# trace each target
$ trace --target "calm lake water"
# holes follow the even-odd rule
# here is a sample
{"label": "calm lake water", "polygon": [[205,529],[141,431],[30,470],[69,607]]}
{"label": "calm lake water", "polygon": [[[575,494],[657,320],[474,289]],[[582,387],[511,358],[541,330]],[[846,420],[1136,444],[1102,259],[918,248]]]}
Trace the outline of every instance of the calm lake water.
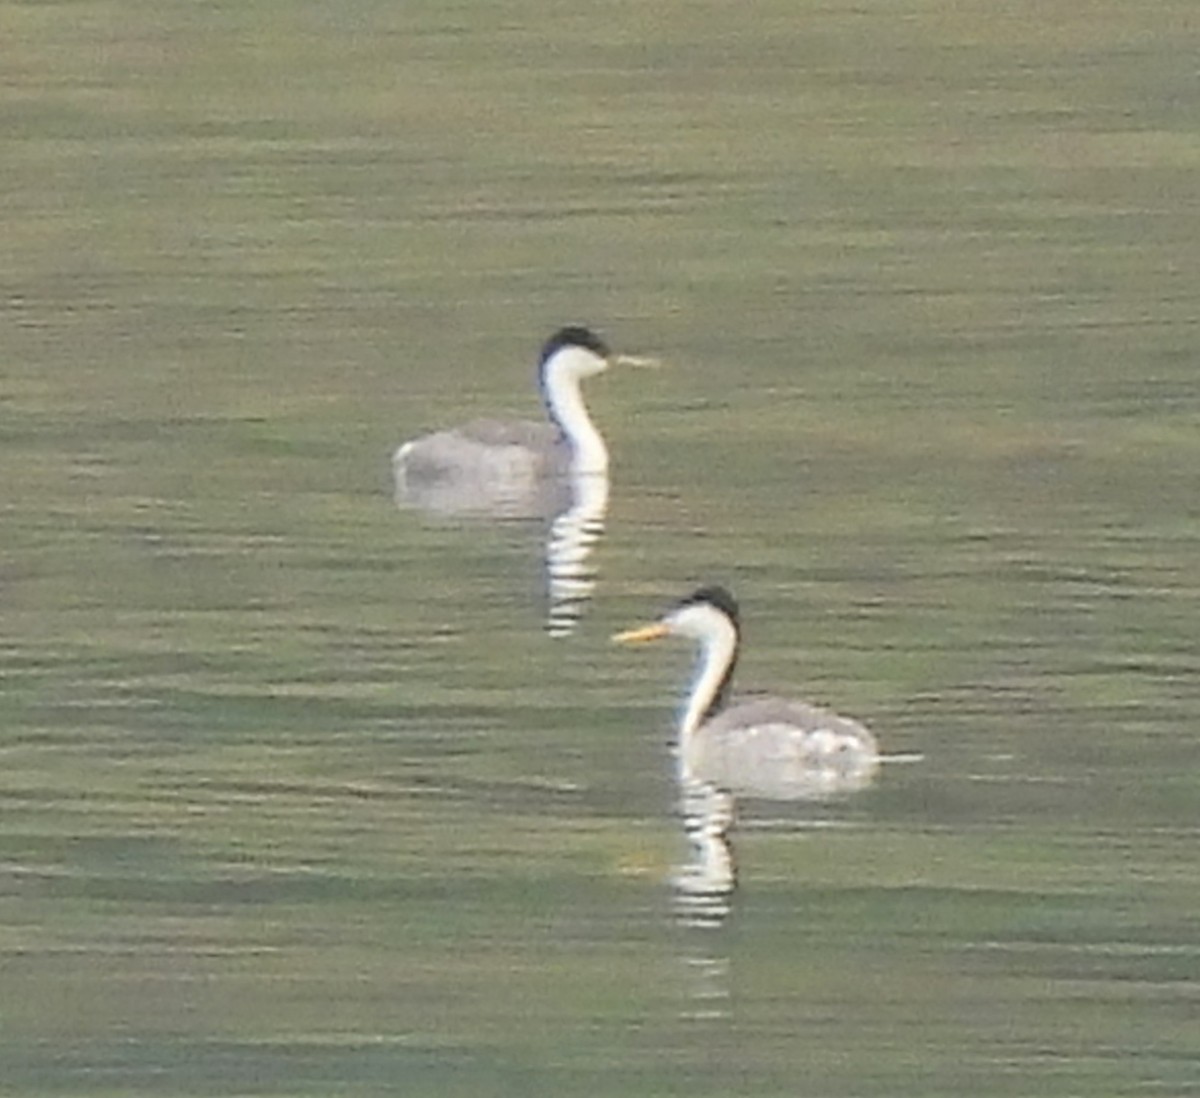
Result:
{"label": "calm lake water", "polygon": [[[1200,1092],[1200,654],[1200,457],[1197,29],[1190,0],[1153,4],[752,3],[748,5],[152,4],[115,0],[0,7],[4,360],[0,373],[4,532],[0,547],[0,1093],[16,1095],[1193,1095]],[[614,649],[607,640],[704,581],[736,589],[747,628],[740,684],[806,696],[866,721],[894,756],[871,791],[828,806],[744,804],[735,838],[740,884],[721,911],[681,905],[668,880],[685,856],[668,747],[687,651]],[[538,416],[532,370],[543,337],[575,320],[595,325],[620,350],[662,356],[663,370],[613,372],[588,384],[589,402],[614,454],[603,536],[591,547],[592,597],[569,636],[548,636],[544,525],[436,520],[392,505],[389,454],[405,437],[487,413]]]}

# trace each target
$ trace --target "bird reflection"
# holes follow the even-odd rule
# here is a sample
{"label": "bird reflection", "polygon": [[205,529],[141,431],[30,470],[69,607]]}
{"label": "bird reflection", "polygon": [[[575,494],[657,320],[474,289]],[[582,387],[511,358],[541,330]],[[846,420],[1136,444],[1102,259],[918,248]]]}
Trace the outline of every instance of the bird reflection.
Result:
{"label": "bird reflection", "polygon": [[734,817],[734,802],[731,795],[701,781],[685,778],[680,781],[679,810],[689,848],[690,859],[676,870],[672,880],[677,915],[682,925],[701,928],[720,926],[729,915],[731,899],[736,886],[736,867],[733,849],[728,836]]}
{"label": "bird reflection", "polygon": [[712,1022],[729,1018],[730,982],[730,958],[725,955],[714,955],[709,948],[701,948],[699,941],[693,950],[683,957],[687,982],[686,994],[688,1002],[680,1016],[692,1022]]}
{"label": "bird reflection", "polygon": [[[500,512],[485,516],[477,512],[450,513],[437,506],[419,508],[439,517],[453,517],[472,523],[486,518],[507,522],[527,518],[541,520],[546,633],[553,638],[565,638],[576,630],[591,601],[597,583],[597,571],[592,560],[594,551],[604,535],[610,488],[609,478],[603,472],[568,475],[542,484],[537,499],[525,496],[520,514],[515,513],[515,499],[500,504]],[[446,496],[438,494],[437,501],[444,503]],[[402,502],[417,506],[410,499]]]}
{"label": "bird reflection", "polygon": [[688,845],[689,859],[675,870],[672,879],[674,917],[683,935],[681,942],[684,983],[681,1017],[692,1023],[717,1023],[730,1017],[730,961],[724,927],[730,914],[736,882],[735,855],[727,834],[733,822],[733,797],[702,782],[682,779],[679,788],[679,811]]}
{"label": "bird reflection", "polygon": [[609,495],[609,480],[605,474],[582,474],[570,477],[570,505],[557,514],[550,524],[545,544],[546,577],[548,600],[546,628],[549,635],[558,638],[573,633],[591,598],[596,584],[596,571],[591,562],[593,550],[603,535]]}

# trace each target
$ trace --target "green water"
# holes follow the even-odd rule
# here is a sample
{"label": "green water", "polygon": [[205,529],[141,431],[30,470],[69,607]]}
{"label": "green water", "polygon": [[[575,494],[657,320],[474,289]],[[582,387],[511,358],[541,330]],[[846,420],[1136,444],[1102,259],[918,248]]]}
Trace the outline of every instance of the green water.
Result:
{"label": "green water", "polygon": [[[1200,159],[1193,3],[726,3],[78,3],[0,4],[2,280],[0,626],[0,1093],[19,1095],[1191,1095],[1200,1091],[1200,726],[1196,175]],[[748,806],[737,839],[742,883],[719,930],[681,926],[665,878],[682,851],[666,745],[685,652],[613,650],[606,639],[704,580],[735,587],[748,625],[742,684],[799,693],[864,719],[897,755],[873,791],[838,806]],[[671,368],[603,377],[588,390],[615,457],[595,601],[574,638],[544,636],[538,529],[435,524],[391,507],[388,452],[406,436],[487,411],[537,415],[532,359],[550,329],[582,319],[624,350],[662,355]]]}

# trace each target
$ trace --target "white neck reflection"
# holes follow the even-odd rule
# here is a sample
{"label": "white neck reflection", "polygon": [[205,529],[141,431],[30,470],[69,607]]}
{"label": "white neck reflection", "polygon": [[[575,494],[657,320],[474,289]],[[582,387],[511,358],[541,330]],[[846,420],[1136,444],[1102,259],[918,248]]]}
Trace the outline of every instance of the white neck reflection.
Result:
{"label": "white neck reflection", "polygon": [[733,850],[728,839],[728,833],[733,823],[735,806],[732,795],[700,781],[683,776],[680,782],[680,813],[691,854],[691,860],[677,869],[673,881],[677,911],[681,922],[691,926],[719,926],[729,914],[731,897],[736,887],[736,868]]}
{"label": "white neck reflection", "polygon": [[553,637],[565,637],[573,632],[590,602],[596,583],[596,571],[590,559],[594,548],[603,535],[609,496],[610,483],[606,473],[573,473],[569,478],[571,504],[555,517],[549,528],[546,544],[546,565],[548,593],[547,633]]}

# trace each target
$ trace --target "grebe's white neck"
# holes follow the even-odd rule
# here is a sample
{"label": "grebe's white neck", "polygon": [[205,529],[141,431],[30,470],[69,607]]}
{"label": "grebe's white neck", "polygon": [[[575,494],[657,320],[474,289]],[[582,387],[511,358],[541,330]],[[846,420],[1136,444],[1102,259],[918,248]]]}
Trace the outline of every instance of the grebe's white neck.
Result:
{"label": "grebe's white neck", "polygon": [[667,622],[672,632],[699,640],[701,648],[699,659],[681,715],[679,729],[681,746],[701,725],[729,682],[737,656],[739,639],[736,627],[726,614],[706,602],[686,605],[668,616]]}
{"label": "grebe's white neck", "polygon": [[602,371],[607,365],[606,361],[584,347],[568,346],[556,352],[543,366],[542,388],[549,415],[562,432],[571,449],[571,474],[602,474],[608,471],[609,455],[604,440],[588,414],[581,391],[582,378]]}

